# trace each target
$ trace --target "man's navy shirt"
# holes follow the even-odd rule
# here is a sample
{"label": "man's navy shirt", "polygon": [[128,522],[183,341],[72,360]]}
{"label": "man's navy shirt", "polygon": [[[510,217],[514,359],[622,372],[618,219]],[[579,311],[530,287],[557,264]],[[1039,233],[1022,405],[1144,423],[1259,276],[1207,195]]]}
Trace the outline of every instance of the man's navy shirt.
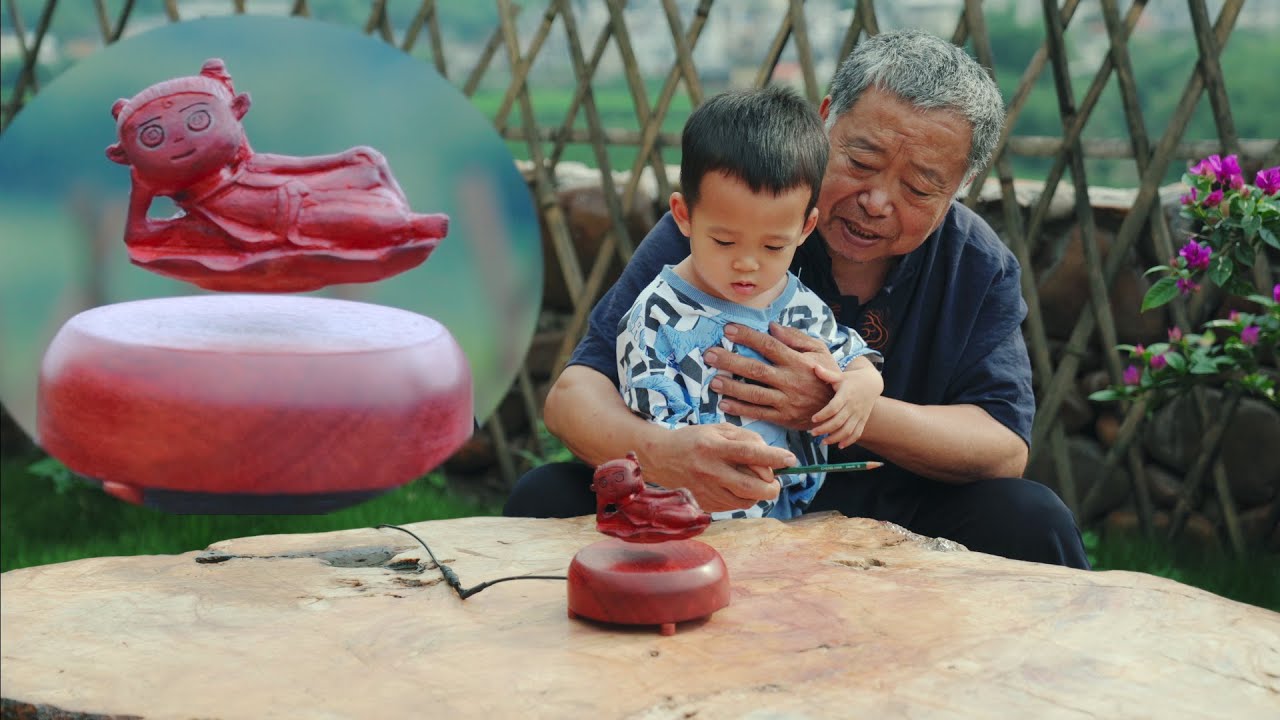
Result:
{"label": "man's navy shirt", "polygon": [[[858,331],[868,344],[883,354],[884,396],[920,405],[976,404],[1029,443],[1035,407],[1029,358],[1020,328],[1027,311],[1020,287],[1020,266],[984,219],[963,205],[953,202],[942,225],[916,250],[902,257],[889,273],[881,290],[865,303],[858,297],[841,295],[832,276],[830,258],[823,240],[816,232],[798,249],[790,269],[832,308],[840,322]],[[618,320],[629,310],[639,292],[655,278],[664,265],[678,263],[689,254],[689,243],[668,212],[640,244],[617,283],[603,296],[591,313],[587,332],[569,362],[599,370],[617,386],[616,343]],[[832,447],[830,462],[877,457],[854,446],[841,453]]]}

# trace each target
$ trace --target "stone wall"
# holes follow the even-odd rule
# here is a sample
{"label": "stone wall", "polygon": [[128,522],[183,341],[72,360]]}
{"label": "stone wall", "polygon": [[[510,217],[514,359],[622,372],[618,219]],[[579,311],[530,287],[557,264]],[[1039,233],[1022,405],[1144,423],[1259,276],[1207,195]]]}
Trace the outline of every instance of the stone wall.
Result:
{"label": "stone wall", "polygon": [[[1280,499],[1280,412],[1263,401],[1244,399],[1224,439],[1222,455],[1245,533],[1253,543],[1280,548],[1280,531],[1275,526],[1276,507]],[[1087,266],[1071,188],[1063,182],[1050,203],[1047,223],[1032,258],[1051,355],[1055,363],[1087,301]],[[1079,496],[1084,499],[1096,478],[1102,477],[1103,458],[1116,437],[1121,418],[1117,408],[1087,401],[1088,394],[1110,383],[1096,336],[1081,364],[1077,382],[1061,412]],[[1140,445],[1159,525],[1167,522],[1181,480],[1190,468],[1201,429],[1190,402],[1175,402],[1157,411],[1147,424]],[[1171,322],[1166,308],[1141,314],[1140,304],[1149,284],[1143,272],[1168,258],[1160,258],[1147,234],[1130,250],[1130,258],[1109,290],[1119,342],[1132,344],[1164,341]],[[561,163],[557,170],[558,201],[567,218],[584,275],[611,224],[596,170],[572,163]],[[526,360],[540,408],[573,307],[551,245],[544,230],[545,286],[541,326]],[[1095,503],[1080,510],[1086,526],[1104,521],[1121,527],[1136,524],[1130,474],[1123,466],[1113,473]],[[1129,189],[1090,188],[1090,199],[1097,225],[1097,238],[1104,258],[1137,192]],[[666,198],[657,198],[657,184],[646,169],[635,208],[626,221],[632,242],[638,245],[656,217],[666,211]],[[1187,534],[1212,545],[1223,541],[1219,503],[1212,496],[1188,521]],[[998,183],[988,180],[976,209],[1000,232],[1004,224]],[[1177,213],[1181,184],[1161,189],[1161,199],[1176,243],[1188,230]],[[483,466],[492,452],[488,436],[478,437],[468,455],[450,465],[456,471],[473,471]],[[529,423],[514,395],[503,406],[504,429],[515,438],[527,433]],[[1015,190],[1025,224],[1043,189],[1040,182],[1016,181]],[[1057,489],[1058,482],[1047,453],[1042,453],[1027,475]],[[1210,312],[1224,316],[1231,309],[1209,292],[1196,300],[1214,307]],[[604,287],[608,288],[622,267],[615,258]],[[615,186],[624,186],[626,174],[615,173]],[[677,168],[671,168],[669,183],[678,186]],[[1221,399],[1217,392],[1210,394],[1211,407]]]}

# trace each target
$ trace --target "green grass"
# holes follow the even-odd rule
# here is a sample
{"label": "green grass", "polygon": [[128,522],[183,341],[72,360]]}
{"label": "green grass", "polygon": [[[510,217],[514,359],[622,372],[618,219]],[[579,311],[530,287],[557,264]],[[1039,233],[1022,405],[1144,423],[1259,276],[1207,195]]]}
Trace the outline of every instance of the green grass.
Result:
{"label": "green grass", "polygon": [[217,541],[252,535],[320,532],[448,518],[498,514],[499,508],[478,502],[461,499],[447,491],[440,475],[428,476],[365,503],[324,516],[241,515],[207,516],[173,515],[120,502],[94,487],[78,481],[57,482],[28,473],[29,460],[7,459],[0,466],[0,571],[90,557],[150,554],[173,554],[202,549]]}
{"label": "green grass", "polygon": [[1183,544],[1171,544],[1159,537],[1151,538],[1132,533],[1099,535],[1093,532],[1085,532],[1085,543],[1095,570],[1124,570],[1141,572],[1171,579],[1241,602],[1280,612],[1280,555],[1254,550],[1246,555],[1236,556],[1225,550],[1215,550]]}

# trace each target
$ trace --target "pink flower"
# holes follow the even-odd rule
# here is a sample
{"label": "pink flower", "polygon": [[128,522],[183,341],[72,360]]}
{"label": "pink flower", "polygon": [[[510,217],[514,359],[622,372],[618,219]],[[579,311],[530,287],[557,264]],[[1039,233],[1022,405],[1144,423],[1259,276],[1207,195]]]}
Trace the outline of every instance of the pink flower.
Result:
{"label": "pink flower", "polygon": [[1271,195],[1280,193],[1280,166],[1259,171],[1256,176],[1255,184],[1264,195]]}
{"label": "pink flower", "polygon": [[1212,155],[1191,168],[1191,173],[1207,177],[1212,176],[1218,183],[1238,189],[1244,182],[1236,154],[1223,158],[1218,155]]}
{"label": "pink flower", "polygon": [[1210,208],[1218,206],[1223,199],[1224,195],[1223,191],[1220,189],[1215,189],[1205,199],[1202,204],[1205,207]]}
{"label": "pink flower", "polygon": [[1181,341],[1183,337],[1183,333],[1180,327],[1176,326],[1168,329],[1168,338],[1171,343],[1175,343]]}
{"label": "pink flower", "polygon": [[1231,310],[1229,314],[1229,320],[1236,323],[1239,319],[1240,314],[1238,310]]}
{"label": "pink flower", "polygon": [[1273,301],[1279,303],[1280,303],[1280,284],[1278,284],[1273,287]]}
{"label": "pink flower", "polygon": [[1141,377],[1141,372],[1135,365],[1129,365],[1125,370],[1123,374],[1123,381],[1125,385],[1133,386],[1139,384]]}
{"label": "pink flower", "polygon": [[1191,174],[1206,176],[1215,176],[1221,171],[1222,167],[1221,157],[1215,154],[1202,160],[1190,169]]}
{"label": "pink flower", "polygon": [[[1208,269],[1212,255],[1212,249],[1207,244],[1202,245],[1193,239],[1189,239],[1188,241],[1179,252],[1179,255],[1186,260],[1187,266],[1192,269],[1200,270],[1204,270]],[[1220,194],[1220,190],[1215,192]]]}
{"label": "pink flower", "polygon": [[1181,205],[1188,205],[1196,203],[1198,195],[1198,189],[1193,187],[1188,194],[1182,196],[1180,199]]}
{"label": "pink flower", "polygon": [[1234,189],[1238,189],[1243,186],[1243,176],[1236,155],[1230,155],[1222,160],[1222,168],[1223,172],[1217,176],[1219,182]]}
{"label": "pink flower", "polygon": [[1260,327],[1251,325],[1242,330],[1240,336],[1241,343],[1247,346],[1252,346],[1258,343]]}
{"label": "pink flower", "polygon": [[1188,295],[1198,290],[1199,286],[1193,282],[1188,278],[1179,278],[1176,283],[1176,286],[1179,292],[1183,295]]}
{"label": "pink flower", "polygon": [[1164,354],[1160,354],[1152,357],[1150,361],[1150,366],[1152,370],[1159,370],[1164,368],[1168,364]]}

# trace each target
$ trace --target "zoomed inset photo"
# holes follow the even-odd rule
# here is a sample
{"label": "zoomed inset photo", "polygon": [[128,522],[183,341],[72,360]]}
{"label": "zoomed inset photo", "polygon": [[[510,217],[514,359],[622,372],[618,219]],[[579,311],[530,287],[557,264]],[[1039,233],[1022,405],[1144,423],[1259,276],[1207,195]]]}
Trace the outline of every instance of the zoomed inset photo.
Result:
{"label": "zoomed inset photo", "polygon": [[0,399],[22,428],[56,459],[121,500],[181,513],[315,513],[346,507],[423,476],[455,452],[506,395],[531,341],[541,296],[542,266],[538,222],[526,184],[491,124],[427,64],[351,29],[298,19],[239,16],[172,23],[110,46],[64,72],[17,116],[0,139]]}

